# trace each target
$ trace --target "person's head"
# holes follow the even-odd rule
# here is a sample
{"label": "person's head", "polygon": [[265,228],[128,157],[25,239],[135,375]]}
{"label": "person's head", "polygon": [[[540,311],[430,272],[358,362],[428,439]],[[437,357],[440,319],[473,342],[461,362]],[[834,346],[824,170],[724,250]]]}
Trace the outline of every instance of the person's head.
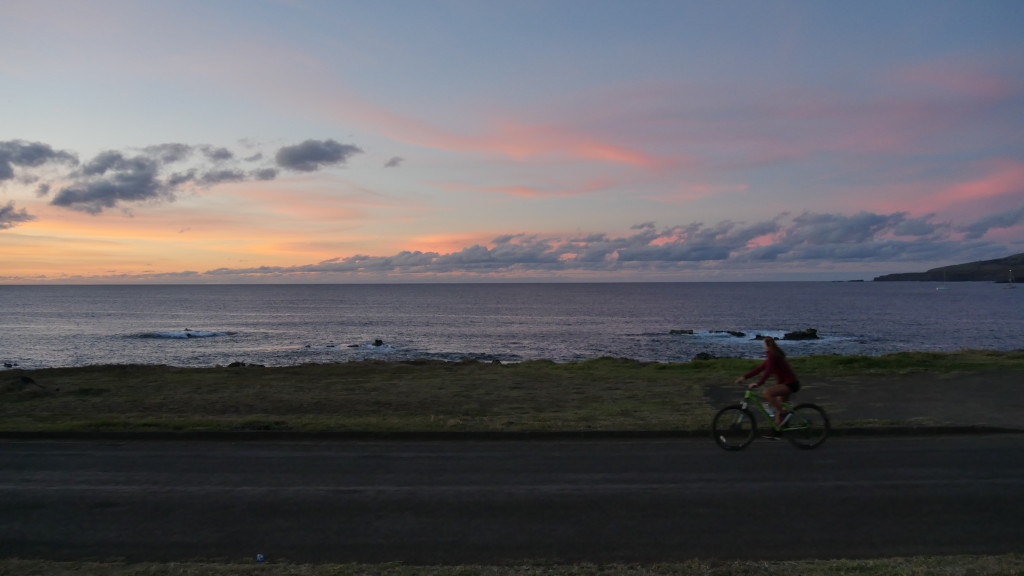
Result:
{"label": "person's head", "polygon": [[763,344],[766,351],[781,357],[785,357],[785,353],[777,344],[774,338],[766,336],[763,340]]}

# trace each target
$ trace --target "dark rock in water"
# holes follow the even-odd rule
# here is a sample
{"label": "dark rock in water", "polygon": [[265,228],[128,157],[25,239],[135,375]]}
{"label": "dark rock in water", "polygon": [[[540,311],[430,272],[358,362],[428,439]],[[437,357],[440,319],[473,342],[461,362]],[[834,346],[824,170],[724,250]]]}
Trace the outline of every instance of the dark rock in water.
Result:
{"label": "dark rock in water", "polygon": [[669,334],[676,335],[681,334],[690,335],[691,335],[695,332],[691,329],[673,329],[671,330],[670,330]]}
{"label": "dark rock in water", "polygon": [[731,335],[735,337],[743,338],[747,335],[743,332],[737,331],[721,330],[717,330],[712,333],[723,333]]}
{"label": "dark rock in water", "polygon": [[712,354],[705,352],[700,352],[691,359],[695,361],[706,360],[714,360],[719,358]]}
{"label": "dark rock in water", "polygon": [[[373,347],[380,347],[384,346],[384,341],[381,339],[376,339],[370,345]],[[359,348],[364,345],[358,344],[351,344],[346,347],[351,348]]]}
{"label": "dark rock in water", "polygon": [[816,329],[808,328],[808,329],[787,333],[783,336],[783,340],[808,340],[819,339]]}

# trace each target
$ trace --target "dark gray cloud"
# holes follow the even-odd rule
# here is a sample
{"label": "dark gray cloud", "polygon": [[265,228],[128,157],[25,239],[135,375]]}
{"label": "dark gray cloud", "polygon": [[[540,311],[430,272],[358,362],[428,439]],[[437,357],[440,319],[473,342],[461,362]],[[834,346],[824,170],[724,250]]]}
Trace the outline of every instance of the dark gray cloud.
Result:
{"label": "dark gray cloud", "polygon": [[160,178],[161,163],[157,160],[147,156],[128,157],[119,152],[112,151],[101,154],[83,166],[77,175],[77,182],[58,191],[51,201],[53,205],[95,214],[124,202],[136,202],[158,200],[173,200],[175,187]]}
{"label": "dark gray cloud", "polygon": [[816,245],[862,243],[884,231],[890,231],[906,220],[907,213],[897,213],[886,215],[865,212],[861,212],[853,216],[834,214],[823,214],[805,213],[793,218],[793,225],[786,229],[783,240],[787,244],[793,245],[806,244]]}
{"label": "dark gray cloud", "polygon": [[630,238],[628,243],[616,249],[619,261],[658,262],[688,262],[721,261],[726,260],[745,248],[752,239],[779,231],[779,223],[774,220],[748,225],[725,221],[709,227],[699,223],[673,227],[659,231],[652,225],[644,225],[637,234]]}
{"label": "dark gray cloud", "polygon": [[116,151],[106,151],[98,155],[93,159],[82,166],[80,173],[86,176],[102,176],[109,172],[132,171],[139,169],[144,169],[155,172],[159,165],[158,161],[147,156],[125,157],[123,153]]}
{"label": "dark gray cloud", "polygon": [[[50,196],[52,205],[94,214],[131,203],[172,201],[187,187],[207,188],[226,183],[275,180],[281,169],[312,171],[345,163],[351,156],[363,152],[360,148],[330,140],[307,140],[299,144],[280,148],[272,165],[240,167],[241,162],[251,163],[264,162],[265,155],[260,151],[241,159],[228,148],[202,144],[166,143],[148,146],[130,151],[110,150],[102,152],[80,165],[75,155],[42,143],[11,140],[0,142],[0,183],[15,178],[16,169],[22,170],[17,179],[24,184],[38,183],[37,196]],[[51,163],[71,166],[62,174],[40,173],[34,174],[29,171]],[[52,182],[38,182],[45,177],[52,178]]]}
{"label": "dark gray cloud", "polygon": [[222,147],[202,146],[200,149],[204,156],[211,161],[219,163],[229,161],[234,159],[234,153],[227,149]]}
{"label": "dark gray cloud", "polygon": [[35,217],[29,214],[23,209],[19,210],[15,208],[15,204],[12,200],[4,206],[0,206],[0,230],[12,228],[22,223],[35,220]]}
{"label": "dark gray cloud", "polygon": [[171,174],[166,177],[166,182],[171,188],[176,189],[181,186],[197,181],[197,171],[193,169],[182,172],[176,172]]}
{"label": "dark gray cloud", "polygon": [[233,154],[225,149],[206,146],[192,146],[171,143],[147,147],[139,154],[132,156],[116,150],[102,152],[69,175],[73,183],[60,189],[51,200],[51,204],[93,214],[128,203],[163,201],[173,201],[184,185],[207,187],[229,182],[241,182],[250,178],[245,171],[229,168],[214,168],[208,165],[167,173],[166,166],[186,161],[198,150],[205,159],[219,163],[232,158]]}
{"label": "dark gray cloud", "polygon": [[947,222],[933,222],[932,219],[935,218],[935,214],[929,214],[919,218],[905,219],[895,225],[893,229],[894,234],[898,236],[939,237],[947,235],[951,230],[951,225]]}
{"label": "dark gray cloud", "polygon": [[282,168],[296,171],[311,172],[326,166],[344,164],[351,156],[364,152],[359,148],[353,145],[342,144],[330,139],[328,140],[308,140],[293,146],[286,146],[279,149],[275,157],[277,165]]}
{"label": "dark gray cloud", "polygon": [[143,152],[147,155],[156,159],[165,164],[175,163],[186,160],[193,154],[194,150],[193,146],[180,143],[166,143],[164,144],[154,145],[143,148]]}
{"label": "dark gray cloud", "polygon": [[204,186],[210,186],[222,183],[231,182],[240,182],[248,179],[245,172],[238,170],[215,170],[204,173],[197,181]]}
{"label": "dark gray cloud", "polygon": [[273,168],[265,168],[263,169],[258,169],[251,172],[251,177],[256,180],[263,181],[275,180],[278,175],[278,170]]}
{"label": "dark gray cloud", "polygon": [[989,230],[994,229],[1007,228],[1019,225],[1024,224],[1024,201],[1017,208],[997,213],[984,217],[973,223],[962,228],[968,239],[978,239],[985,235]]}
{"label": "dark gray cloud", "polygon": [[387,168],[398,167],[404,162],[404,158],[396,156],[386,161],[384,165]]}
{"label": "dark gray cloud", "polygon": [[79,162],[75,155],[65,151],[57,150],[46,144],[37,142],[29,142],[21,140],[11,140],[9,141],[0,141],[0,182],[13,179],[15,175],[14,167],[27,168],[36,168],[49,163],[61,163],[74,165]]}

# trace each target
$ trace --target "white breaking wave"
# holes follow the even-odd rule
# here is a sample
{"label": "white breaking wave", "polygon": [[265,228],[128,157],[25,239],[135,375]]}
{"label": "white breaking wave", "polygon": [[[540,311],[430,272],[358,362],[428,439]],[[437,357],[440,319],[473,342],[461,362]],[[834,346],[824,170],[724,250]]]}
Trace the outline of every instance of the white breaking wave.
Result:
{"label": "white breaking wave", "polygon": [[205,331],[184,330],[178,331],[157,332],[140,334],[139,337],[146,338],[186,339],[195,338],[208,338],[224,336],[231,334],[227,332]]}

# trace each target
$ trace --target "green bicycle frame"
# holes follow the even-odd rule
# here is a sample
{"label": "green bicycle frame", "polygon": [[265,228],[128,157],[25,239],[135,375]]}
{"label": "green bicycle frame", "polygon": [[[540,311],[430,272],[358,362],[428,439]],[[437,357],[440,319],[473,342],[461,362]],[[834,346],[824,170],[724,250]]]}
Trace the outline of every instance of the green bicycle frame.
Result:
{"label": "green bicycle frame", "polygon": [[752,406],[756,408],[756,412],[762,415],[774,431],[785,431],[800,430],[808,428],[807,422],[796,422],[796,415],[792,410],[792,403],[788,401],[782,403],[783,410],[791,414],[789,421],[783,426],[776,424],[774,416],[768,413],[768,412],[762,403],[767,402],[760,396],[749,389],[747,389],[740,404],[742,408],[748,409]]}

